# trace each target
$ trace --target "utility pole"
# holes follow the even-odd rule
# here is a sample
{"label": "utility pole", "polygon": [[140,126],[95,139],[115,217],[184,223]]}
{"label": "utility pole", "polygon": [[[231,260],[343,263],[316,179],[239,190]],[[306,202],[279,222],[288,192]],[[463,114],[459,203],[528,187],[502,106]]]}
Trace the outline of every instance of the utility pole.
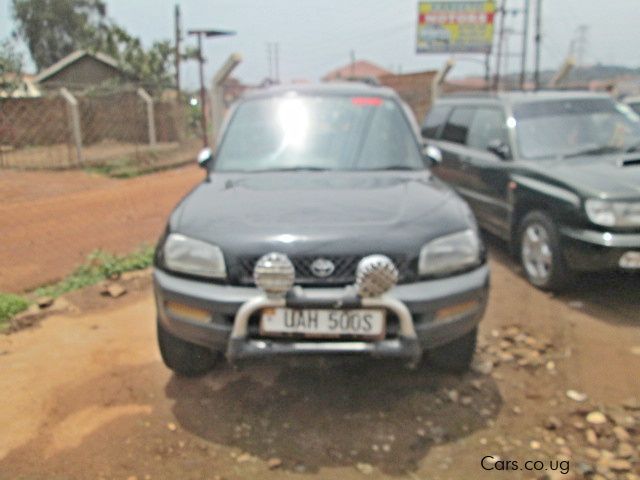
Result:
{"label": "utility pole", "polygon": [[276,83],[280,83],[280,78],[279,57],[279,43],[275,41],[274,46],[275,66],[275,77]]}
{"label": "utility pole", "polygon": [[526,66],[528,45],[529,9],[529,0],[524,0],[524,11],[522,41],[521,64],[520,85],[520,89],[524,91],[526,80]]}
{"label": "utility pole", "polygon": [[536,9],[536,22],[535,45],[536,49],[535,54],[535,63],[534,78],[535,90],[538,90],[540,87],[540,68],[541,56],[542,24],[542,0],[537,0]]}
{"label": "utility pole", "polygon": [[494,82],[493,86],[494,90],[498,90],[500,85],[500,72],[502,60],[502,52],[504,36],[504,28],[506,13],[506,6],[507,0],[502,0],[501,5],[499,10],[500,16],[500,21],[498,35],[498,40],[496,60],[496,69],[494,78]]}
{"label": "utility pole", "polygon": [[350,51],[351,70],[351,77],[355,77],[355,60],[356,62],[355,51],[353,50]]}
{"label": "utility pole", "polygon": [[588,41],[587,37],[589,28],[588,25],[583,24],[578,26],[577,31],[577,37],[575,40],[575,48],[576,62],[578,67],[584,66],[586,54],[587,45]]}
{"label": "utility pole", "polygon": [[181,39],[180,22],[180,7],[176,3],[174,11],[175,33],[175,80],[177,96],[177,101],[180,105],[181,88],[180,81],[180,63],[181,59],[180,44]]}
{"label": "utility pole", "polygon": [[209,146],[207,119],[206,113],[207,99],[206,90],[204,80],[204,67],[205,59],[202,52],[202,36],[210,37],[230,35],[235,35],[235,32],[212,30],[189,30],[188,35],[195,35],[197,38],[198,56],[199,68],[200,92],[201,122],[203,145],[205,147]]}
{"label": "utility pole", "polygon": [[266,47],[267,45],[267,51],[268,73],[268,79],[270,83],[273,77],[273,73],[272,50],[272,46],[271,42],[267,42]]}

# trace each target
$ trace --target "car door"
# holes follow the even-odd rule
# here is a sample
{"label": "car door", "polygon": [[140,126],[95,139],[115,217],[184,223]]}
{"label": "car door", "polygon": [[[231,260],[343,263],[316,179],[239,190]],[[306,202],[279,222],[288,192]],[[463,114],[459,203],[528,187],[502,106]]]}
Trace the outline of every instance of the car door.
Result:
{"label": "car door", "polygon": [[508,238],[510,229],[511,204],[508,200],[508,190],[510,174],[513,164],[511,157],[512,148],[509,138],[504,111],[498,106],[478,107],[470,125],[466,141],[470,154],[464,159],[467,183],[464,187],[469,190],[460,192],[468,198],[473,198],[474,210],[481,225],[488,230],[504,238]]}
{"label": "car door", "polygon": [[438,139],[432,143],[441,150],[442,156],[442,162],[433,168],[433,172],[439,177],[464,195],[463,191],[467,189],[470,180],[467,170],[465,161],[469,154],[466,142],[469,127],[473,119],[475,112],[475,107],[459,106],[454,106],[446,122]]}

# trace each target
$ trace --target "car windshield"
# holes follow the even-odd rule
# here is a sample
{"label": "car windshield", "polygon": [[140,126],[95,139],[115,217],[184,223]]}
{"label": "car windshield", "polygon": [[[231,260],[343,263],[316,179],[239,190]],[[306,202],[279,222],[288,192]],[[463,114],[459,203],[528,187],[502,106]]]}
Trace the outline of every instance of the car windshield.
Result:
{"label": "car windshield", "polygon": [[565,157],[627,151],[640,148],[640,118],[629,107],[605,98],[595,99],[573,99],[535,102],[519,104],[513,107],[520,155],[525,158]]}
{"label": "car windshield", "polygon": [[250,100],[246,101],[239,106],[232,118],[216,157],[213,169],[217,171],[244,171],[248,172],[294,170],[414,170],[425,168],[416,138],[405,116],[397,102],[379,97],[317,96],[284,96]]}

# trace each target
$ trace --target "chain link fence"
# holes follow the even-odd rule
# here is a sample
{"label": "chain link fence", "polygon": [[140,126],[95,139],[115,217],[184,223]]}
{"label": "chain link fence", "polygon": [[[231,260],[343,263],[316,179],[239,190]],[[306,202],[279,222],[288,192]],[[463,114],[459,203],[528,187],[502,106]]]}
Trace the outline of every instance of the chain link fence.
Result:
{"label": "chain link fence", "polygon": [[199,144],[196,131],[190,126],[187,107],[172,100],[151,97],[143,88],[122,88],[117,90],[94,91],[80,94],[63,89],[44,93],[40,98],[0,98],[0,167],[27,169],[48,169],[117,167],[126,165],[149,166],[166,163],[179,163],[194,158]]}

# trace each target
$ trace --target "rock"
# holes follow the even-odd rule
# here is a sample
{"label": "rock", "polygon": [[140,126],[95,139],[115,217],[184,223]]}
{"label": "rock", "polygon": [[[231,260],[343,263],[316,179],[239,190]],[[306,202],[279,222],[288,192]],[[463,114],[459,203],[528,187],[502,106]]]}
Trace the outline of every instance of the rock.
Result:
{"label": "rock", "polygon": [[581,301],[571,301],[567,304],[572,308],[581,309],[584,307],[584,303]]}
{"label": "rock", "polygon": [[594,425],[602,425],[606,423],[607,419],[605,415],[601,412],[597,411],[593,411],[589,413],[588,413],[586,417],[586,421],[591,424]]}
{"label": "rock", "polygon": [[459,400],[459,393],[456,391],[458,390],[451,390],[447,392],[447,395],[449,399],[452,403],[457,403]]}
{"label": "rock", "polygon": [[108,285],[106,290],[108,295],[113,298],[117,298],[125,294],[127,291],[125,287],[118,283],[112,283]]}
{"label": "rock", "polygon": [[608,467],[612,470],[618,472],[626,472],[630,471],[632,467],[631,463],[627,460],[621,459],[613,459],[615,460],[611,460],[608,464]]}
{"label": "rock", "polygon": [[618,457],[625,459],[629,458],[634,455],[635,451],[632,445],[628,443],[620,443],[618,447],[617,453]]}
{"label": "rock", "polygon": [[470,406],[473,401],[472,397],[467,396],[463,396],[460,400],[460,403],[465,406]]}
{"label": "rock", "polygon": [[484,360],[482,361],[476,361],[471,365],[471,369],[475,372],[484,375],[488,375],[492,372],[493,368],[493,363],[489,360]]}
{"label": "rock", "polygon": [[170,431],[175,432],[177,429],[177,427],[175,423],[171,422],[170,421],[167,425],[167,427]]}
{"label": "rock", "polygon": [[494,465],[499,461],[501,460],[501,457],[497,455],[490,455],[484,457],[483,462],[488,465]]}
{"label": "rock", "polygon": [[498,360],[503,363],[508,363],[514,360],[514,355],[509,352],[500,352],[498,355]]}
{"label": "rock", "polygon": [[597,448],[587,447],[585,450],[585,454],[589,459],[594,460],[598,460],[600,457],[600,452]]}
{"label": "rock", "polygon": [[387,453],[390,452],[391,448],[392,447],[388,444],[383,444],[382,446],[382,450]]}
{"label": "rock", "polygon": [[598,438],[597,435],[593,429],[587,429],[585,433],[585,437],[588,444],[595,446],[597,446],[598,442]]}
{"label": "rock", "polygon": [[281,459],[276,457],[275,457],[268,459],[267,464],[268,468],[272,470],[275,469],[279,468],[282,464],[283,463]]}
{"label": "rock", "polygon": [[616,438],[619,442],[625,442],[629,441],[630,437],[630,435],[627,431],[626,429],[621,426],[616,426],[613,428],[613,432]]}
{"label": "rock", "polygon": [[373,466],[367,463],[357,463],[356,465],[356,469],[360,472],[365,475],[369,475],[373,473]]}
{"label": "rock", "polygon": [[545,422],[545,427],[549,430],[557,430],[561,428],[562,427],[562,423],[558,418],[554,416],[549,416]]}
{"label": "rock", "polygon": [[474,389],[480,391],[482,388],[483,383],[481,380],[475,379],[471,381],[471,384]]}
{"label": "rock", "polygon": [[236,459],[237,462],[240,463],[245,463],[251,461],[253,458],[250,454],[245,452],[245,453],[240,454]]}
{"label": "rock", "polygon": [[548,361],[546,364],[546,369],[549,371],[554,371],[555,369],[555,362],[551,361]]}
{"label": "rock", "polygon": [[424,437],[426,436],[426,432],[425,429],[421,428],[418,428],[416,431],[416,435],[420,437]]}
{"label": "rock", "polygon": [[625,409],[635,411],[640,410],[640,401],[636,398],[629,398],[623,402],[623,406]]}
{"label": "rock", "polygon": [[54,301],[54,298],[50,296],[41,296],[43,297],[39,297],[36,299],[36,303],[40,309],[44,309],[52,305]]}
{"label": "rock", "polygon": [[541,448],[541,444],[539,441],[533,440],[530,443],[530,448],[534,450],[538,450]]}
{"label": "rock", "polygon": [[521,407],[520,407],[516,405],[516,406],[513,407],[512,410],[514,414],[518,415],[522,413],[522,411]]}
{"label": "rock", "polygon": [[586,428],[586,424],[583,422],[579,420],[573,422],[573,427],[578,430],[583,430]]}
{"label": "rock", "polygon": [[583,402],[587,400],[588,396],[584,393],[574,390],[570,389],[566,391],[566,395],[568,398],[577,402]]}

